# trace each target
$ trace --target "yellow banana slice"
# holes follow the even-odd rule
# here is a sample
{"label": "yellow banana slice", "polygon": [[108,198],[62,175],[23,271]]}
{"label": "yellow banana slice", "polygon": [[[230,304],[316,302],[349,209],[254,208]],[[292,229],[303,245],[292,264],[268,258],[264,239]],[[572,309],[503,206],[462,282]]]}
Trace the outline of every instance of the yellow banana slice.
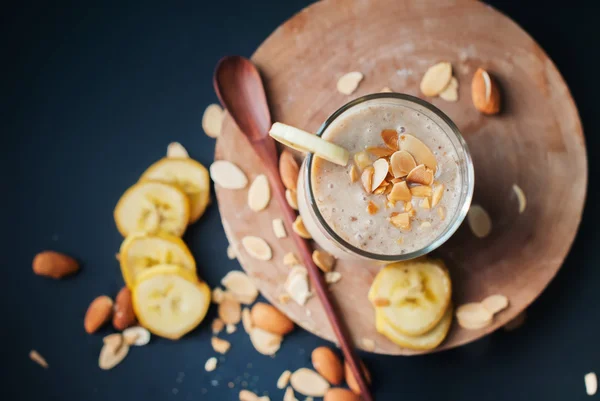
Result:
{"label": "yellow banana slice", "polygon": [[378,309],[376,312],[376,330],[380,333],[385,336],[393,342],[403,347],[415,350],[428,350],[436,348],[444,341],[451,326],[453,314],[452,307],[449,306],[439,323],[432,329],[428,332],[419,336],[414,337],[405,335],[394,328],[386,319]]}
{"label": "yellow banana slice", "polygon": [[186,229],[189,219],[189,201],[184,192],[174,186],[160,182],[146,181],[136,183],[125,192],[120,199],[114,211],[115,222],[120,233],[125,237],[134,232],[157,233],[161,232],[181,236]]}
{"label": "yellow banana slice", "polygon": [[156,266],[140,274],[132,292],[133,307],[140,324],[156,335],[171,339],[178,339],[198,326],[206,315],[210,302],[210,289],[205,283],[198,280],[195,274],[178,266],[165,264]]}
{"label": "yellow banana slice", "polygon": [[178,265],[184,269],[194,273],[196,272],[196,263],[186,244],[178,237],[168,234],[161,233],[152,235],[144,233],[135,233],[128,236],[123,242],[120,249],[119,256],[121,270],[126,284],[130,289],[135,283],[137,278],[142,272],[160,264],[173,264]]}
{"label": "yellow banana slice", "polygon": [[285,145],[300,151],[313,153],[317,156],[336,164],[346,166],[349,158],[349,154],[347,150],[339,146],[325,140],[315,135],[291,126],[276,122],[272,126],[269,132],[270,136],[279,142]]}
{"label": "yellow banana slice", "polygon": [[190,223],[197,221],[203,214],[207,206],[210,202],[210,181],[208,171],[201,163],[189,158],[164,158],[151,165],[142,175],[139,181],[145,181],[149,180],[165,182],[176,186],[186,193],[190,201]]}
{"label": "yellow banana slice", "polygon": [[383,268],[377,275],[369,292],[369,299],[389,324],[402,334],[410,336],[419,336],[433,329],[442,318],[450,303],[451,291],[451,283],[449,275],[443,261],[423,258],[409,261],[393,263]]}

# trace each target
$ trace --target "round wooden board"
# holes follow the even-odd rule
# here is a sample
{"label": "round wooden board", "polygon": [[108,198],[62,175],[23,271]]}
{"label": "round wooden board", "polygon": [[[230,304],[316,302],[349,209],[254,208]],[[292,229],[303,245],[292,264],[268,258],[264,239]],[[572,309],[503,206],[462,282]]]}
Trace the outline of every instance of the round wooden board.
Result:
{"label": "round wooden board", "polygon": [[[458,102],[450,103],[438,98],[428,100],[449,115],[461,130],[473,153],[476,175],[474,203],[483,205],[493,219],[494,227],[491,235],[484,239],[474,238],[466,224],[438,252],[450,266],[455,304],[482,300],[485,296],[498,293],[508,296],[511,306],[496,317],[492,327],[469,332],[454,324],[447,339],[438,350],[469,343],[502,326],[524,309],[543,291],[560,267],[573,241],[581,218],[587,184],[587,160],[582,128],[576,108],[566,85],[553,63],[532,38],[510,19],[483,3],[468,1],[461,2],[379,0],[375,1],[329,0],[315,4],[303,10],[281,26],[261,45],[252,58],[262,73],[274,121],[280,121],[314,132],[329,115],[351,99],[389,87],[394,90],[422,97],[418,90],[420,79],[427,68],[438,61],[450,61],[460,85]],[[247,190],[232,191],[216,187],[224,227],[243,267],[256,282],[262,294],[303,328],[325,339],[336,340],[317,298],[313,296],[304,308],[292,302],[283,305],[277,300],[290,269],[282,264],[283,254],[295,250],[291,239],[276,240],[272,230],[271,220],[280,216],[280,206],[273,200],[265,211],[254,213],[247,207]],[[368,289],[380,266],[339,261],[336,268],[343,276],[331,289],[357,346],[364,349],[363,338],[375,340],[375,353],[408,355],[416,352],[395,345],[375,331],[373,308],[367,300]],[[240,166],[251,180],[262,172],[261,163],[228,115],[216,147],[216,158],[229,160]],[[483,66],[499,79],[503,95],[502,115],[491,117],[480,115],[471,104],[470,87],[472,75],[478,66]],[[241,248],[240,241],[247,234],[266,238],[273,250],[273,259],[268,262],[255,261]],[[344,96],[336,91],[336,83],[341,74],[359,70],[366,76],[353,96]],[[512,187],[516,182],[527,195],[527,208],[523,214],[518,214],[518,203]]]}

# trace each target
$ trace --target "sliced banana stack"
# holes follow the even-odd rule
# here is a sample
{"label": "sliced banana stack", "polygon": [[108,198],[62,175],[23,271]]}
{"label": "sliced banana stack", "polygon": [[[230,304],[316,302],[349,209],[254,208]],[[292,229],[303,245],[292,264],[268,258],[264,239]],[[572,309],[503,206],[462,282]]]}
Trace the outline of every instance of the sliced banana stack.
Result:
{"label": "sliced banana stack", "polygon": [[381,270],[375,278],[369,292],[369,300],[374,305],[376,313],[376,330],[397,344],[404,347],[417,350],[427,350],[437,347],[446,337],[452,322],[451,289],[451,281],[447,270],[442,260],[434,260],[423,257],[415,260],[390,264]]}

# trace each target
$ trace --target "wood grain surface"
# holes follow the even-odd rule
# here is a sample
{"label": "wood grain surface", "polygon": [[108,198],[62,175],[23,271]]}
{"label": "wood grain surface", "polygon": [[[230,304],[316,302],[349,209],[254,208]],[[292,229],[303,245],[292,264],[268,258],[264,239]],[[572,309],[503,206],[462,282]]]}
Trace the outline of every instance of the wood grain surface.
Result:
{"label": "wood grain surface", "polygon": [[[476,172],[474,203],[481,204],[491,215],[494,225],[492,234],[484,239],[474,238],[466,224],[437,252],[449,265],[453,282],[454,304],[480,300],[496,292],[508,296],[511,306],[496,317],[493,325],[482,330],[466,331],[454,324],[447,339],[438,350],[454,347],[473,341],[497,329],[514,317],[540,295],[559,269],[573,241],[581,218],[587,183],[587,161],[581,123],[569,90],[553,63],[532,38],[510,19],[485,4],[469,1],[374,1],[326,0],[306,8],[278,28],[258,49],[252,58],[263,75],[273,119],[314,132],[327,117],[346,102],[362,95],[379,91],[384,87],[424,98],[418,91],[420,79],[428,67],[439,61],[451,61],[460,86],[458,103],[450,103],[438,98],[426,99],[449,115],[461,130],[472,152]],[[271,220],[280,216],[278,205],[272,201],[266,210],[255,214],[247,207],[247,190],[233,191],[215,187],[223,225],[243,267],[255,280],[262,294],[302,327],[319,336],[334,341],[334,335],[315,296],[303,307],[290,302],[282,306],[277,300],[290,269],[282,264],[283,254],[294,250],[292,238],[277,240],[271,228]],[[396,346],[375,331],[373,309],[367,300],[367,291],[380,266],[363,263],[339,262],[336,269],[342,273],[342,280],[330,288],[359,348],[365,338],[374,340],[376,353],[409,355],[419,353]],[[216,159],[227,159],[239,165],[251,179],[262,173],[259,160],[228,115],[216,147]],[[503,98],[503,113],[492,117],[480,115],[471,104],[470,85],[472,76],[479,65],[488,69],[500,82]],[[267,263],[254,260],[241,248],[240,239],[246,235],[257,235],[267,239],[273,250],[273,259]],[[341,95],[336,90],[337,79],[348,71],[361,71],[366,77],[352,96]],[[529,205],[523,214],[518,214],[518,202],[511,186],[516,183],[524,190]]]}

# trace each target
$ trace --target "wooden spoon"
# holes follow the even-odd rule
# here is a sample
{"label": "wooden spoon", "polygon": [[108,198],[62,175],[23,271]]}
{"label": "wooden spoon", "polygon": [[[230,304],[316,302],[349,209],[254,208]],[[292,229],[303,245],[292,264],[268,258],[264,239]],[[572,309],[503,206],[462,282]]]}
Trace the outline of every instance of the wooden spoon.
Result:
{"label": "wooden spoon", "polygon": [[362,399],[366,401],[373,401],[372,397],[358,359],[355,353],[346,327],[341,324],[341,320],[337,314],[322,275],[318,268],[312,260],[310,247],[307,241],[295,234],[292,229],[292,225],[296,217],[296,213],[288,204],[285,198],[285,189],[279,175],[278,168],[278,156],[274,141],[268,134],[272,123],[264,89],[258,70],[251,61],[240,56],[229,56],[220,60],[216,68],[213,80],[213,85],[220,100],[240,129],[248,139],[251,145],[264,164],[275,197],[282,208],[287,231],[291,233],[307,271],[314,288],[325,310],[326,314],[339,342],[345,358],[360,387]]}

